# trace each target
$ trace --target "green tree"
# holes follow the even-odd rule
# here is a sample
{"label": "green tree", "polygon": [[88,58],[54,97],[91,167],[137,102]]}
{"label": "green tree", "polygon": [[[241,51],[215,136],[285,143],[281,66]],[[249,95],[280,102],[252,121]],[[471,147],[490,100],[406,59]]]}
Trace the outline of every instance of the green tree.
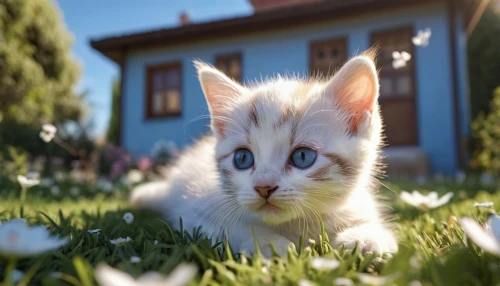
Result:
{"label": "green tree", "polygon": [[471,100],[471,113],[473,119],[481,112],[487,112],[493,95],[493,90],[500,85],[500,14],[495,12],[490,6],[485,12],[475,28],[468,41],[468,54],[469,76]]}
{"label": "green tree", "polygon": [[120,80],[114,80],[112,87],[112,99],[111,114],[108,127],[107,134],[107,140],[112,143],[116,145],[120,145],[120,124],[119,120],[120,112]]}
{"label": "green tree", "polygon": [[483,112],[480,113],[472,124],[473,136],[477,143],[477,147],[472,162],[473,167],[478,167],[488,171],[496,175],[500,175],[500,95],[500,87],[496,89],[494,97],[490,104],[490,109],[487,115]]}
{"label": "green tree", "polygon": [[3,119],[2,124],[10,122],[21,124],[39,125],[44,122],[62,122],[66,120],[76,120],[81,116],[83,109],[83,99],[75,94],[74,88],[79,78],[80,72],[78,64],[72,56],[71,51],[72,37],[63,23],[62,17],[52,1],[46,0],[0,0],[0,115]]}

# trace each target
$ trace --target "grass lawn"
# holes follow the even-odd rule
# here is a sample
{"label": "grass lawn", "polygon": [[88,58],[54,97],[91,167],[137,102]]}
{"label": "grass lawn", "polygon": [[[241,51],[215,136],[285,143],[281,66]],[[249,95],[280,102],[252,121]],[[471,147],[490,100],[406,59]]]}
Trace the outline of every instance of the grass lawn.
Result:
{"label": "grass lawn", "polygon": [[[128,189],[118,188],[110,193],[103,193],[81,185],[80,195],[70,196],[70,183],[60,184],[61,194],[55,199],[46,188],[34,187],[28,191],[28,199],[22,206],[19,201],[19,187],[4,180],[0,185],[0,221],[23,217],[31,224],[42,224],[50,227],[53,234],[71,238],[70,242],[61,249],[18,261],[16,268],[26,273],[31,269],[34,274],[29,285],[97,285],[93,275],[94,268],[102,262],[135,276],[153,269],[167,275],[177,265],[186,260],[198,265],[199,273],[189,285],[348,285],[345,278],[350,278],[355,285],[364,285],[368,282],[358,273],[364,273],[385,278],[372,280],[372,285],[500,285],[500,259],[484,253],[476,246],[466,239],[456,218],[467,216],[483,222],[500,204],[500,195],[494,187],[484,188],[471,179],[462,185],[452,182],[432,182],[422,187],[410,182],[387,183],[380,193],[385,203],[392,208],[400,250],[395,256],[374,257],[371,253],[364,257],[356,250],[331,250],[325,236],[315,238],[316,244],[310,249],[290,249],[287,257],[275,257],[269,261],[259,257],[247,258],[229,254],[223,243],[213,246],[196,231],[188,230],[182,232],[172,231],[166,223],[149,214],[130,209],[127,200]],[[452,190],[456,194],[450,203],[439,208],[425,212],[405,204],[398,198],[401,189],[408,190],[418,189],[423,192],[436,191],[441,195]],[[312,258],[318,256],[333,258],[340,261],[340,266],[332,270],[320,270],[311,263]],[[108,240],[127,236],[133,239],[122,246],[112,245]],[[475,208],[473,202],[494,202],[494,208]],[[4,281],[6,261],[0,257],[0,281]],[[123,220],[123,215],[131,210],[135,218],[130,225]],[[141,261],[135,264],[130,261],[131,256],[141,257]],[[99,234],[88,233],[92,229],[101,229]]]}

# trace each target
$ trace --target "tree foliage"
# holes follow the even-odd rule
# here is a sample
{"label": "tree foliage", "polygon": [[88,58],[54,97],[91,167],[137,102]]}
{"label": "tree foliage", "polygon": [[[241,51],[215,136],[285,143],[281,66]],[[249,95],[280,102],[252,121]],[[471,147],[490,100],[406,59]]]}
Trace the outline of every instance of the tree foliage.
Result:
{"label": "tree foliage", "polygon": [[469,76],[471,100],[471,114],[474,119],[480,112],[487,112],[491,100],[493,96],[493,90],[500,85],[500,14],[496,13],[491,7],[487,9],[468,40],[468,54]]}
{"label": "tree foliage", "polygon": [[5,122],[15,122],[21,124],[27,124],[38,125],[44,122],[61,122],[67,120],[77,119],[81,115],[83,108],[83,99],[75,94],[74,89],[80,74],[79,66],[71,54],[72,37],[64,25],[61,15],[52,1],[46,0],[0,0],[0,114]]}
{"label": "tree foliage", "polygon": [[472,125],[474,139],[477,141],[477,148],[472,163],[474,167],[479,167],[496,175],[500,175],[500,95],[500,87],[495,90],[495,95],[491,101],[489,113],[486,116],[483,112],[478,115]]}
{"label": "tree foliage", "polygon": [[120,141],[120,124],[119,120],[120,112],[120,80],[114,80],[112,88],[112,99],[111,114],[107,134],[107,140],[112,143],[116,145],[120,144],[119,139]]}

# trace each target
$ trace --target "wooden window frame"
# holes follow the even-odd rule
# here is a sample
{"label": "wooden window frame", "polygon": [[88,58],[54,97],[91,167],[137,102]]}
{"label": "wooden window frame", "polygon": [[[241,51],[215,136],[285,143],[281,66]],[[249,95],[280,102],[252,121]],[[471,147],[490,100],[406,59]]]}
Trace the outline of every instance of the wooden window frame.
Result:
{"label": "wooden window frame", "polygon": [[[316,69],[313,68],[314,55],[313,52],[318,46],[322,46],[326,44],[333,44],[337,45],[340,44],[344,48],[346,55],[345,59],[342,61],[342,65],[337,68],[339,68],[349,59],[348,44],[348,36],[340,36],[340,37],[321,39],[310,42],[309,47],[309,76],[319,76],[316,73]],[[335,72],[337,67],[331,67],[327,74],[321,74],[322,76],[327,77],[333,75]]]}
{"label": "wooden window frame", "polygon": [[[146,66],[146,80],[145,84],[146,88],[145,93],[145,119],[156,119],[172,117],[178,117],[182,116],[183,104],[183,76],[182,61],[174,61],[170,62],[156,65]],[[179,91],[180,95],[179,102],[180,108],[178,112],[172,112],[166,111],[160,114],[154,113],[151,107],[153,93],[153,73],[160,70],[168,70],[170,69],[179,69],[180,73],[179,84]]]}
{"label": "wooden window frame", "polygon": [[[410,50],[406,51],[411,55],[411,66],[408,73],[409,76],[412,81],[412,85],[410,90],[410,94],[409,98],[413,99],[416,108],[417,87],[416,68],[415,64],[416,62],[416,57],[414,45],[412,42],[410,45]],[[383,35],[389,35],[398,34],[402,32],[407,32],[414,36],[414,29],[412,25],[405,25],[407,26],[394,27],[381,30],[376,30],[371,33],[370,42],[373,46],[376,44],[375,40],[376,36]],[[385,71],[377,66],[378,71],[379,69],[379,79],[384,74],[391,76],[396,75],[400,75],[397,70]],[[379,97],[379,100],[386,101],[392,101],[407,100],[408,98],[397,96],[391,97]]]}
{"label": "wooden window frame", "polygon": [[215,65],[218,69],[220,62],[230,60],[236,59],[239,61],[240,65],[240,78],[234,78],[230,75],[227,74],[225,75],[240,83],[242,83],[243,77],[243,57],[241,52],[231,52],[233,53],[229,53],[219,54],[215,55]]}

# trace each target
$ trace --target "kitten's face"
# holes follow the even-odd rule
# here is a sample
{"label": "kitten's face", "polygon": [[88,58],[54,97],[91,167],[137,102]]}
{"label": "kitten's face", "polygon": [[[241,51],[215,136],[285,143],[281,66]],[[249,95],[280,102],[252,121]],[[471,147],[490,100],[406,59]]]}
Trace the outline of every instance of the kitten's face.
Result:
{"label": "kitten's face", "polygon": [[[258,215],[267,224],[277,224],[298,218],[314,219],[318,215],[340,206],[356,185],[369,178],[379,145],[380,123],[376,102],[378,85],[372,62],[363,58],[362,67],[356,66],[361,71],[342,70],[329,82],[307,82],[291,79],[278,79],[253,88],[244,88],[227,79],[216,72],[217,78],[209,78],[208,86],[201,69],[200,78],[211,109],[213,130],[217,138],[216,156],[225,193],[235,196],[240,206]],[[355,96],[352,92],[363,93],[361,99],[351,100]],[[215,82],[217,87],[209,86]],[[210,67],[208,72],[215,72]],[[230,83],[232,90],[227,90]]]}

